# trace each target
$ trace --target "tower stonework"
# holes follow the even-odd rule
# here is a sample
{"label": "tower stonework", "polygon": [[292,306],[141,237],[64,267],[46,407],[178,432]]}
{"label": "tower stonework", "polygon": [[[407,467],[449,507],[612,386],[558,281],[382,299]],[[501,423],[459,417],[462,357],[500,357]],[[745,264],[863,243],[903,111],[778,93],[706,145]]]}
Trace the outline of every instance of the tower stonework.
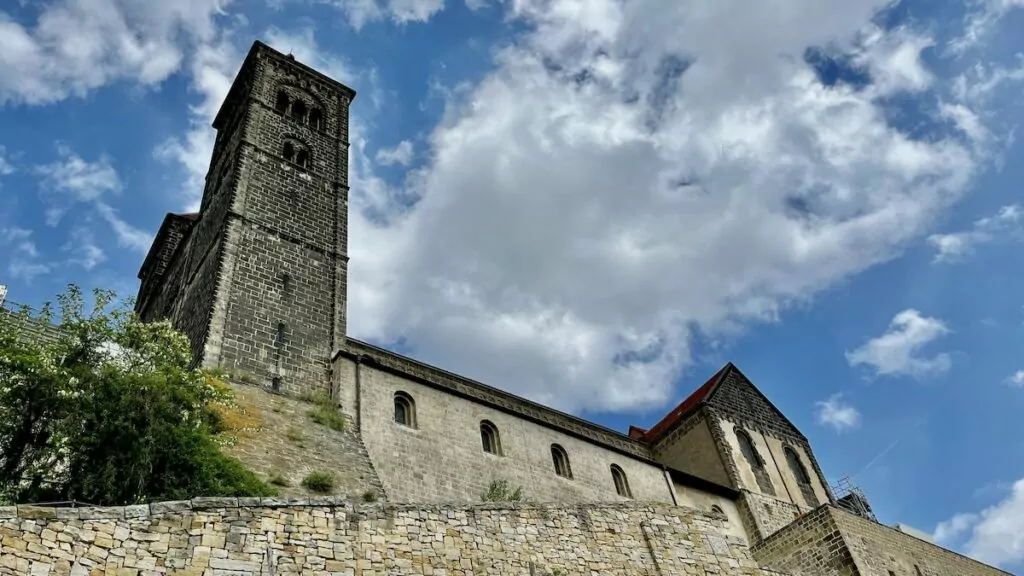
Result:
{"label": "tower stonework", "polygon": [[217,135],[199,213],[167,216],[139,274],[142,281],[135,308],[144,320],[168,319],[190,338],[196,365],[222,368],[253,380],[270,389],[299,394],[330,389],[330,358],[345,339],[347,261],[348,113],[355,91],[258,41],[252,46],[214,122]]}

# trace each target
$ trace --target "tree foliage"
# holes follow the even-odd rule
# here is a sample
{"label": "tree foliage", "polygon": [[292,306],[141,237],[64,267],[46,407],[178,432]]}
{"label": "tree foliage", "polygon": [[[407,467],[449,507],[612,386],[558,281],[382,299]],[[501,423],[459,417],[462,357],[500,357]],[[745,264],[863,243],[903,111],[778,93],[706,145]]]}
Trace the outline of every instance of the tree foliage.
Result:
{"label": "tree foliage", "polygon": [[[210,409],[213,404],[227,399],[228,391],[212,374],[190,369],[189,340],[165,322],[142,323],[133,312],[128,302],[116,302],[113,292],[96,291],[90,308],[77,287],[71,286],[58,299],[57,315],[49,304],[40,313],[0,311],[0,500],[27,502],[77,500],[102,505],[118,505],[201,496],[270,495],[274,491],[237,461],[222,454],[211,434],[217,420]],[[40,324],[54,324],[53,338],[38,338]]]}

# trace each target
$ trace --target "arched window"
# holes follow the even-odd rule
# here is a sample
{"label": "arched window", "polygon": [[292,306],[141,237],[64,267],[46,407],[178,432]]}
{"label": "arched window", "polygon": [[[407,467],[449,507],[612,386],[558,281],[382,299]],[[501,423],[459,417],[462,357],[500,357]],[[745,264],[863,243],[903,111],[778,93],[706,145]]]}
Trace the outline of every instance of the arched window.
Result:
{"label": "arched window", "polygon": [[416,428],[416,422],[415,405],[411,396],[403,392],[396,392],[394,396],[394,419],[396,423],[412,428]]}
{"label": "arched window", "polygon": [[738,430],[735,432],[740,446],[741,452],[752,468],[757,469],[763,468],[764,463],[756,449],[749,435],[745,432]]}
{"label": "arched window", "polygon": [[295,162],[295,146],[290,142],[285,142],[283,148],[282,152],[282,156],[286,161],[291,162]]}
{"label": "arched window", "polygon": [[323,127],[323,114],[319,108],[312,108],[309,114],[309,123],[311,127],[318,130]]}
{"label": "arched window", "polygon": [[289,99],[287,93],[282,90],[277,93],[275,105],[275,110],[280,113],[284,115],[287,111],[289,106]]}
{"label": "arched window", "polygon": [[617,494],[628,498],[632,498],[632,496],[625,473],[619,466],[612,464],[610,468],[612,477]]}
{"label": "arched window", "polygon": [[787,446],[783,449],[789,466],[794,476],[800,484],[810,484],[811,480],[798,454],[791,448]]}
{"label": "arched window", "polygon": [[296,120],[303,123],[306,121],[307,109],[305,103],[300,100],[296,100],[291,107],[291,116]]}
{"label": "arched window", "polygon": [[295,163],[299,166],[304,169],[309,167],[309,155],[308,151],[304,149],[300,149],[297,153]]}
{"label": "arched window", "polygon": [[571,479],[572,475],[571,469],[568,456],[564,448],[557,444],[553,444],[551,447],[551,453],[556,474],[563,477]]}
{"label": "arched window", "polygon": [[499,435],[496,426],[490,422],[485,420],[480,423],[480,429],[483,451],[497,455],[502,455]]}

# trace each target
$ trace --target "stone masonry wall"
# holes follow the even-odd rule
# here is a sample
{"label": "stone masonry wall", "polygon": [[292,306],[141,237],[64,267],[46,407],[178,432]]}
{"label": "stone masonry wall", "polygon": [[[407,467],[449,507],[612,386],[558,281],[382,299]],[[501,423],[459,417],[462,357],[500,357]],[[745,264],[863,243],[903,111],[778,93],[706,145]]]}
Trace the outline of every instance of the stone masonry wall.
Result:
{"label": "stone masonry wall", "polygon": [[337,431],[316,422],[309,416],[312,404],[293,398],[268,392],[253,386],[233,384],[232,388],[240,414],[237,430],[224,431],[217,437],[225,444],[223,450],[231,456],[236,457],[265,480],[275,482],[280,495],[294,497],[314,495],[301,486],[302,479],[315,470],[329,472],[335,479],[335,493],[361,498],[368,494],[385,501],[387,497],[355,427],[351,424],[343,431]]}
{"label": "stone masonry wall", "polygon": [[829,508],[832,518],[850,550],[862,576],[1006,576],[1007,573],[892,528],[870,521],[838,508]]}
{"label": "stone masonry wall", "polygon": [[878,523],[865,519],[830,505],[823,505],[753,546],[752,552],[757,561],[778,570],[783,570],[797,576],[1005,576],[1007,573]]}
{"label": "stone masonry wall", "polygon": [[370,576],[595,575],[780,575],[759,569],[742,541],[721,535],[719,519],[691,509],[628,504],[564,508],[500,505],[476,506],[413,506],[353,505],[341,498],[294,501],[271,499],[208,498],[119,508],[52,509],[25,507],[0,508],[0,575],[147,576],[174,574],[193,576],[247,576],[271,574],[303,574],[321,576]]}
{"label": "stone masonry wall", "polygon": [[742,489],[740,498],[737,504],[743,523],[752,542],[756,542],[767,537],[793,522],[794,519],[811,510],[781,499]]}
{"label": "stone masonry wall", "polygon": [[829,506],[825,505],[803,516],[782,529],[777,531],[769,538],[752,546],[752,552],[757,560],[767,566],[788,572],[795,576],[860,576],[857,566],[832,517]]}
{"label": "stone masonry wall", "polygon": [[[514,486],[523,486],[529,499],[552,502],[623,501],[629,498],[617,495],[610,467],[616,464],[625,472],[632,496],[638,500],[672,503],[672,491],[670,481],[661,467],[608,449],[565,433],[364,364],[359,369],[359,394],[339,392],[342,403],[355,402],[363,440],[391,500],[395,502],[477,502],[493,480],[507,480]],[[397,391],[406,394],[415,402],[416,428],[410,428],[394,421],[394,398]],[[499,432],[501,455],[484,452],[482,447],[480,425],[483,419],[493,423]],[[354,363],[345,358],[335,360],[335,369],[341,389],[356,387]],[[572,478],[555,475],[551,450],[553,444],[559,444],[568,454]]]}
{"label": "stone masonry wall", "polygon": [[704,414],[702,411],[694,415],[663,438],[652,448],[652,454],[655,460],[677,469],[726,486],[731,484],[730,480]]}

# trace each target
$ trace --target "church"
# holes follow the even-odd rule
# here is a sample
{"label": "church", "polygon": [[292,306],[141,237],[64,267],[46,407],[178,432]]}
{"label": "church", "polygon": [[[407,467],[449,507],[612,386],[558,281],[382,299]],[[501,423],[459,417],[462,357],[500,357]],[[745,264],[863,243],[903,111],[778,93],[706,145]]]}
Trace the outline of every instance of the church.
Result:
{"label": "church", "polygon": [[[833,494],[806,437],[731,363],[721,368],[653,427],[620,433],[347,336],[349,111],[356,94],[352,89],[257,41],[249,52],[215,120],[216,140],[199,212],[167,215],[141,268],[136,311],[146,321],[168,320],[189,337],[196,366],[220,368],[237,377],[233,386],[243,400],[266,413],[268,434],[241,440],[229,450],[261,475],[285,474],[293,481],[312,468],[326,468],[341,478],[341,492],[370,495],[388,503],[474,503],[496,480],[523,487],[530,501],[569,504],[641,502],[700,510],[719,520],[722,536],[747,548],[760,566],[787,575],[947,576],[1007,574],[893,527],[878,523],[861,493]],[[328,395],[351,424],[344,432],[309,428],[302,446],[282,440],[286,429],[303,425],[297,399],[314,394]]]}

